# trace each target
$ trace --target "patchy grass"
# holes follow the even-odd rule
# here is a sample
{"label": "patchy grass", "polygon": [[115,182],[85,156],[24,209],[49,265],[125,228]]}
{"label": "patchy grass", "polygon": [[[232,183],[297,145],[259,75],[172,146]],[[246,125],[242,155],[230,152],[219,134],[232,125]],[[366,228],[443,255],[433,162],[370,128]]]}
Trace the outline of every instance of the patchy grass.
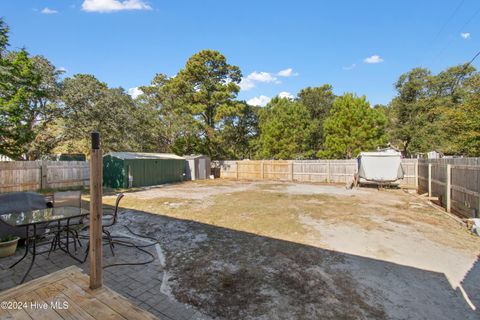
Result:
{"label": "patchy grass", "polygon": [[[442,213],[416,200],[400,191],[382,192],[386,199],[373,199],[363,196],[337,196],[322,194],[289,194],[281,191],[285,184],[280,183],[264,184],[256,185],[253,190],[235,191],[201,199],[182,197],[151,197],[138,199],[142,191],[128,192],[121,203],[121,207],[182,219],[195,221],[212,225],[305,244],[313,244],[305,238],[311,229],[300,222],[299,215],[305,215],[329,224],[351,224],[368,231],[375,230],[392,231],[396,225],[408,226],[431,237],[434,241],[460,249],[473,249],[477,243],[471,241],[472,237],[462,227],[458,226]],[[232,185],[231,181],[216,183],[205,181],[196,184],[204,187],[227,186]],[[109,196],[104,198],[104,204],[114,205],[115,197]],[[403,202],[387,201],[392,197],[391,192]],[[448,234],[439,232],[439,228],[449,228]]]}
{"label": "patchy grass", "polygon": [[[457,275],[455,271],[468,265],[473,254],[478,254],[480,242],[442,213],[400,190],[377,191],[371,190],[352,192],[342,188],[290,183],[238,182],[220,180],[196,182],[128,192],[120,204],[124,208],[151,213],[155,215],[140,215],[134,211],[128,212],[121,224],[126,223],[138,233],[158,238],[165,253],[166,261],[165,271],[169,274],[168,285],[176,299],[196,307],[212,317],[222,319],[375,319],[406,317],[402,308],[396,316],[391,316],[397,306],[426,297],[435,311],[439,302],[449,303],[452,294],[448,291],[439,292],[438,287],[448,282],[437,279],[436,273]],[[411,297],[412,291],[406,292],[405,283],[417,283],[418,297]],[[104,203],[114,205],[115,196],[105,196]],[[419,249],[426,254],[414,254]]]}

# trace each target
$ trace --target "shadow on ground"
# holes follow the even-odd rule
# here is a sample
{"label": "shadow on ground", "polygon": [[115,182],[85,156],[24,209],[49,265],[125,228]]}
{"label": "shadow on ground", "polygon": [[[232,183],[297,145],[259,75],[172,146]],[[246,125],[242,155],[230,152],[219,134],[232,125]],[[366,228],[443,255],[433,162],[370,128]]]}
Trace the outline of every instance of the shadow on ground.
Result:
{"label": "shadow on ground", "polygon": [[480,255],[476,262],[469,271],[461,283],[464,290],[473,307],[476,308],[476,313],[477,319],[480,319]]}
{"label": "shadow on ground", "polygon": [[[383,261],[266,237],[207,224],[125,209],[113,231],[114,234],[127,234],[126,225],[136,233],[158,239],[161,246],[160,252],[150,251],[160,255],[160,260],[145,266],[125,266],[106,269],[105,280],[108,286],[131,299],[142,308],[168,319],[200,319],[203,313],[213,318],[226,319],[480,319],[480,312],[472,309],[459,288],[452,288],[444,274]],[[29,279],[34,278],[77,263],[58,252],[49,259],[40,256]],[[465,292],[474,306],[480,307],[480,268],[478,259],[462,283]],[[26,268],[26,261],[13,270],[6,269],[12,258],[0,260],[0,290],[14,286]],[[112,257],[105,246],[105,261],[141,261],[146,257],[125,249],[117,248],[116,256]],[[187,309],[171,300],[171,295],[179,302],[195,307],[199,312]],[[80,266],[88,271],[88,263]]]}
{"label": "shadow on ground", "polygon": [[[416,319],[478,319],[480,314],[470,307],[459,288],[452,288],[444,274],[383,261],[266,237],[216,226],[137,211],[127,210],[120,218],[120,225],[127,225],[137,233],[159,239],[166,259],[166,274],[164,286],[181,302],[194,306],[211,317],[225,319]],[[463,286],[468,297],[479,307],[478,260],[465,279]]]}

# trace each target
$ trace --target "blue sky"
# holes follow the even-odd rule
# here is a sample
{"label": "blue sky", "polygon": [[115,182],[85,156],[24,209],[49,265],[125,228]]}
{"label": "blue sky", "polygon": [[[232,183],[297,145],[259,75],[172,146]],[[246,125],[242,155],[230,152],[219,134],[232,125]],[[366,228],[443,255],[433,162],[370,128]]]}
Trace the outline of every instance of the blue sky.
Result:
{"label": "blue sky", "polygon": [[[258,103],[263,102],[276,95],[295,95],[301,88],[329,83],[333,85],[335,93],[352,92],[366,96],[372,104],[387,103],[395,94],[393,84],[400,74],[416,66],[424,66],[436,73],[446,67],[466,62],[480,49],[480,3],[476,0],[435,1],[431,0],[375,1],[266,1],[234,1],[86,0],[1,0],[0,14],[11,27],[11,44],[13,48],[25,47],[32,54],[43,54],[59,68],[66,68],[66,77],[78,73],[89,73],[112,86],[121,86],[126,89],[148,84],[156,73],[174,75],[191,55],[203,49],[215,49],[223,53],[230,63],[240,66],[244,77],[239,98]],[[478,69],[480,58],[474,64]]]}

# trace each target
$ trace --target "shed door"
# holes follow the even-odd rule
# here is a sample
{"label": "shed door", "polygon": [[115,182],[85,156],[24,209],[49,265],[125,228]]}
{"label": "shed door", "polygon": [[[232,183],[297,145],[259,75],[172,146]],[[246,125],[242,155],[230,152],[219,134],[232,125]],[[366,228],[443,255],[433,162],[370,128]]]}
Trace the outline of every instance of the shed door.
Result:
{"label": "shed door", "polygon": [[128,165],[128,188],[132,188],[133,186],[133,175],[131,165]]}
{"label": "shed door", "polygon": [[201,180],[203,180],[207,178],[206,175],[206,159],[200,158],[198,164],[199,162],[199,167],[198,178]]}

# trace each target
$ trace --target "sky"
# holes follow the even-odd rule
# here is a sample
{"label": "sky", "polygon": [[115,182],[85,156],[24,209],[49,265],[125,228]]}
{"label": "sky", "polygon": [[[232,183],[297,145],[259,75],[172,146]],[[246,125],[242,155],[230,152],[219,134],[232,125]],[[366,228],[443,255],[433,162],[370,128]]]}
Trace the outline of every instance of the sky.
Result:
{"label": "sky", "polygon": [[[387,104],[395,95],[394,84],[400,75],[415,67],[426,67],[436,73],[450,66],[468,62],[480,49],[480,2],[476,0],[401,0],[379,1],[369,0],[305,1],[259,0],[253,1],[114,0],[1,0],[0,15],[10,27],[10,49],[26,48],[32,55],[43,55],[64,71],[67,77],[79,73],[92,74],[112,87],[120,86],[134,95],[138,86],[148,85],[157,72],[173,76],[183,67],[190,56],[203,49],[215,49],[225,55],[229,63],[240,67],[243,77],[239,98],[257,105],[264,105],[274,96],[293,97],[303,88],[331,84],[336,94],[351,92],[366,96],[371,104]],[[479,69],[480,57],[472,64]]]}

